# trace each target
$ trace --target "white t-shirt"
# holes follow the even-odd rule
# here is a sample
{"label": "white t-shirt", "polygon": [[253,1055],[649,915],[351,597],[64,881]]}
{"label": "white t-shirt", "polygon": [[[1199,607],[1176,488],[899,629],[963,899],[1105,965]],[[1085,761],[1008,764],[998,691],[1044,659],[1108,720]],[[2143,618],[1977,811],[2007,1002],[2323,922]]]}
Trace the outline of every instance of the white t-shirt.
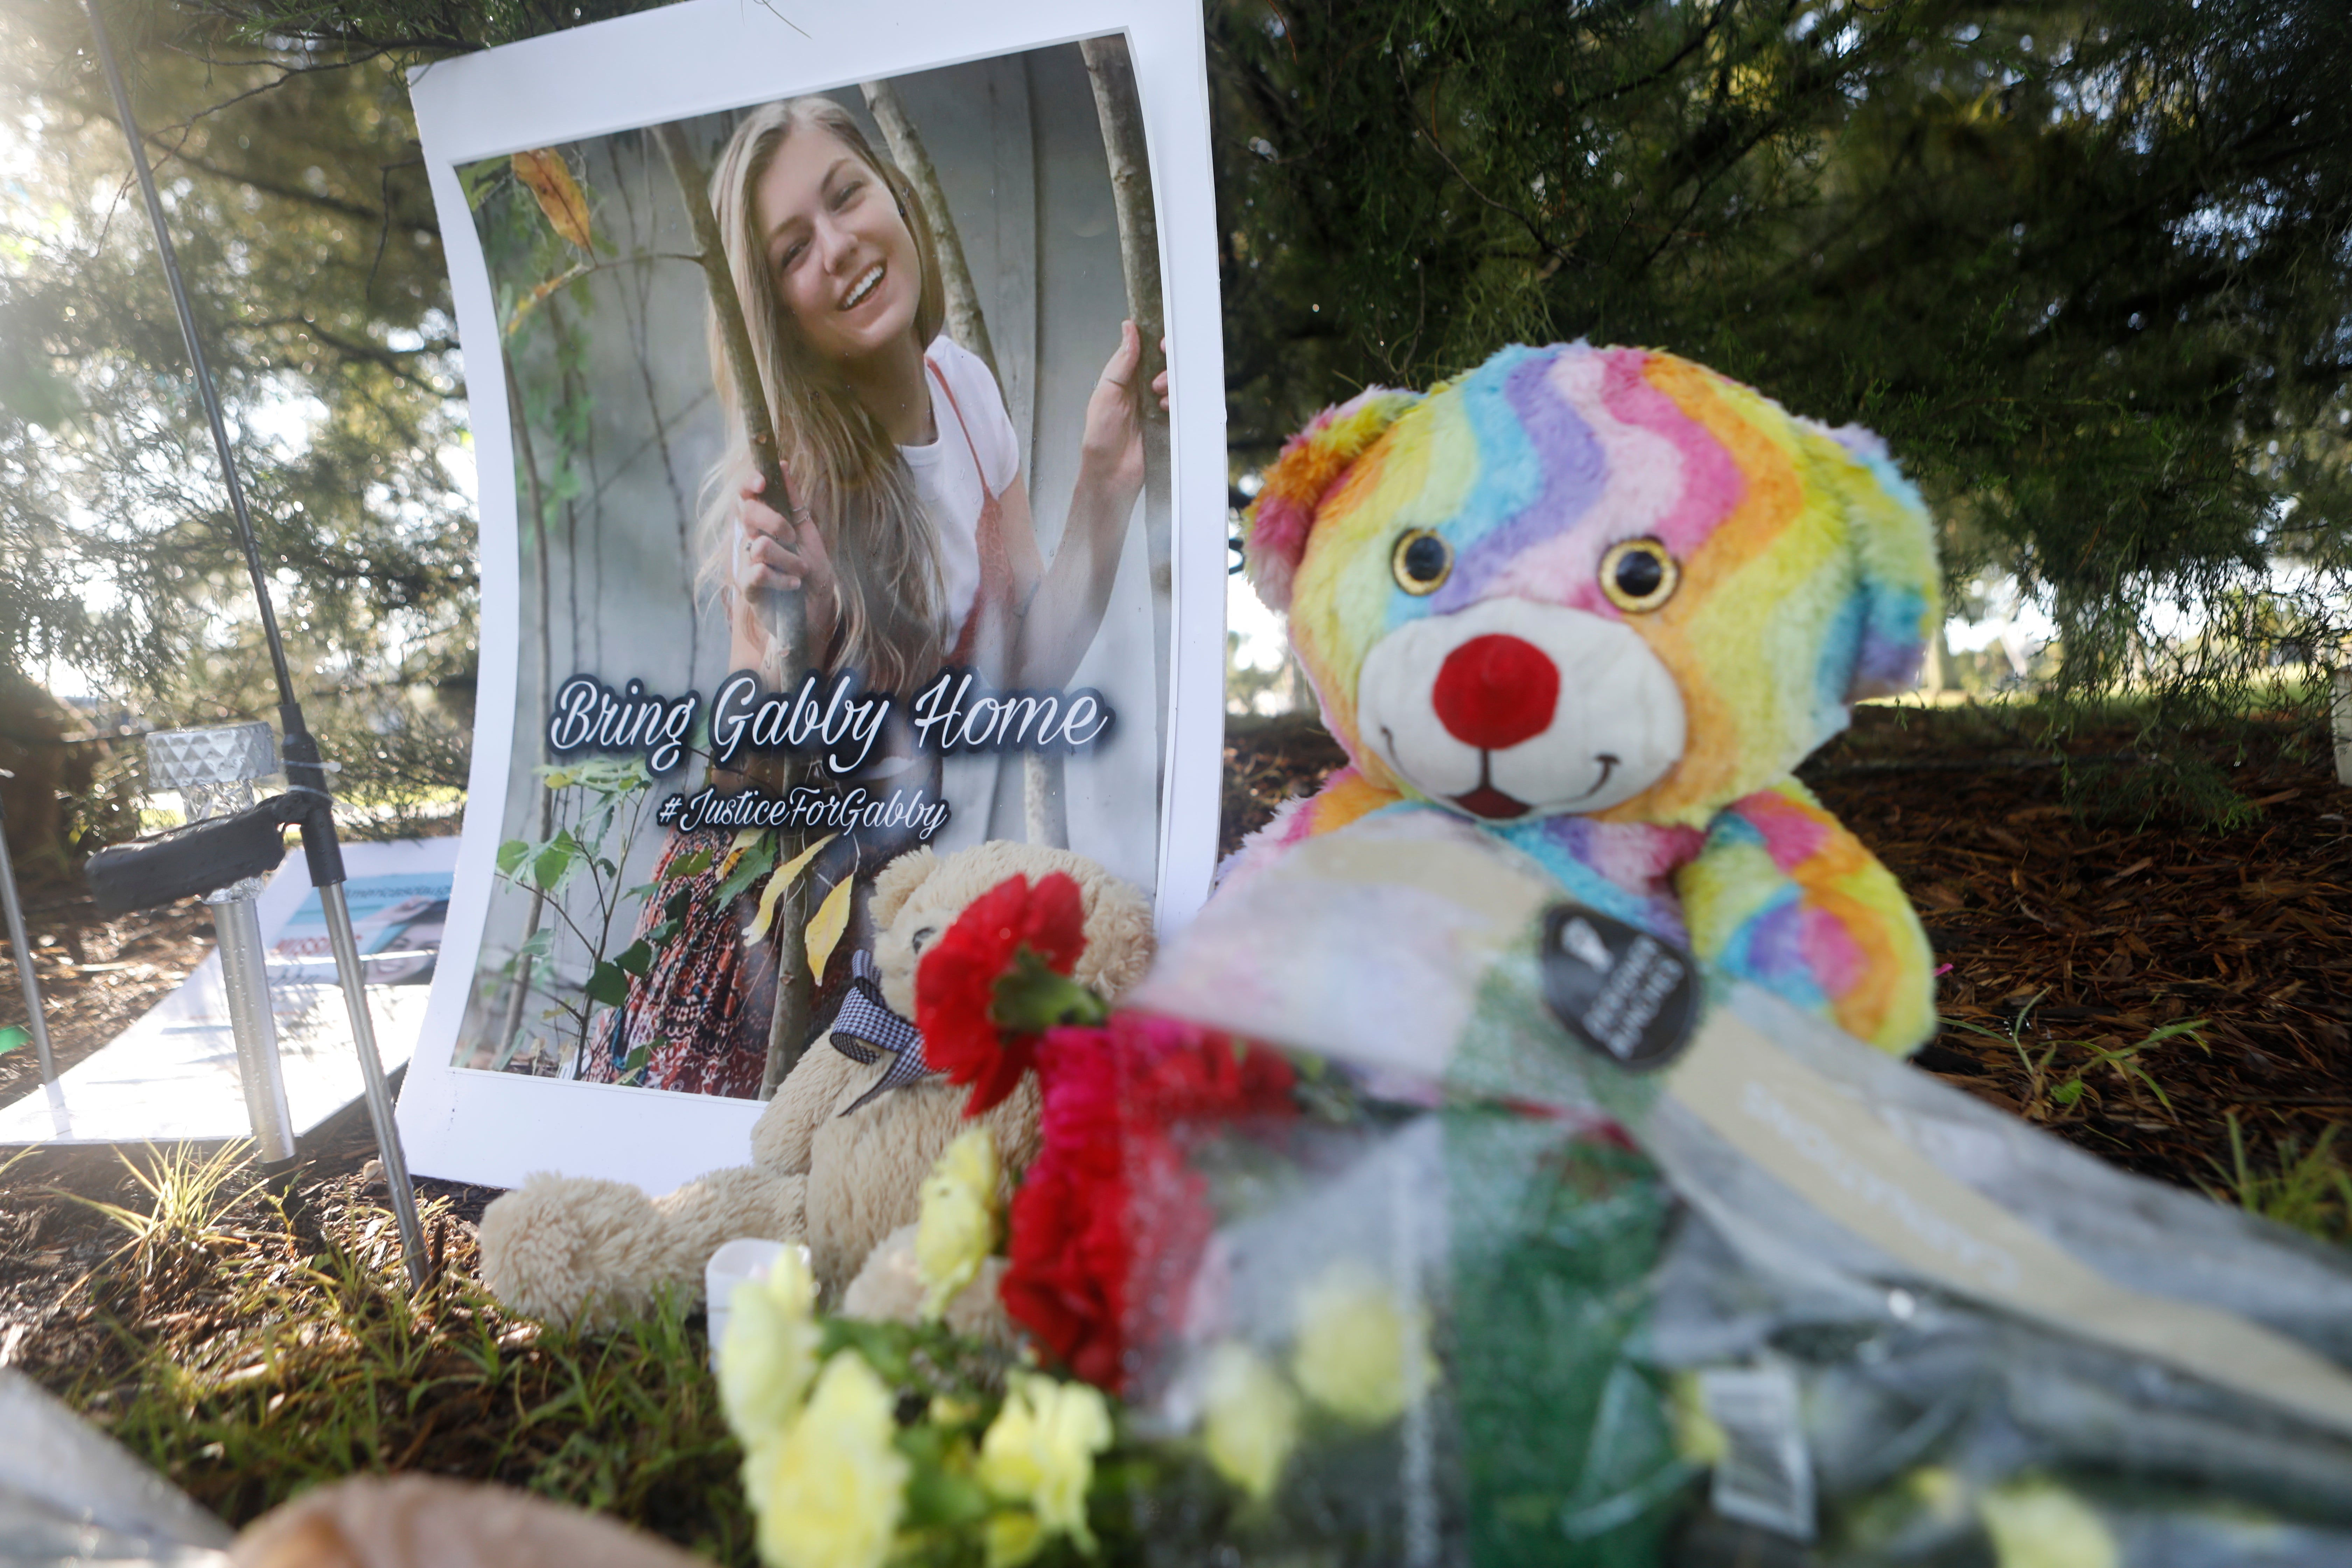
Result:
{"label": "white t-shirt", "polygon": [[[930,345],[926,357],[943,375],[954,396],[953,404],[940,390],[940,378],[925,372],[939,438],[930,444],[898,447],[938,529],[945,593],[946,635],[952,643],[970,615],[981,585],[977,523],[988,497],[1001,495],[1019,474],[1018,439],[998,387],[983,361],[942,335]],[[971,457],[976,451],[981,468],[975,472]]]}

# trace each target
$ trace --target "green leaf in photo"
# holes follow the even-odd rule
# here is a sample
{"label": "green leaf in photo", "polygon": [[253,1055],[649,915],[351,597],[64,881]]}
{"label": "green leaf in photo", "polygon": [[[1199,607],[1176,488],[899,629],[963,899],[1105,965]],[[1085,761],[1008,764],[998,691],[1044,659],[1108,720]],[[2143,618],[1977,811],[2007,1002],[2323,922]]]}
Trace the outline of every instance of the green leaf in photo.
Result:
{"label": "green leaf in photo", "polygon": [[746,891],[774,867],[776,839],[772,834],[766,834],[746,849],[733,868],[720,883],[714,895],[716,902],[723,907]]}
{"label": "green leaf in photo", "polygon": [[532,880],[541,890],[551,892],[556,889],[573,863],[574,851],[560,837],[538,852],[532,860],[531,873]]}
{"label": "green leaf in photo", "polygon": [[29,1031],[21,1026],[10,1026],[0,1028],[0,1055],[4,1055],[27,1042],[30,1038]]}
{"label": "green leaf in photo", "polygon": [[677,881],[698,876],[708,870],[712,863],[713,850],[707,846],[691,852],[670,864],[664,876],[666,881]]}
{"label": "green leaf in photo", "polygon": [[618,1006],[626,1001],[630,975],[616,962],[606,960],[599,963],[592,973],[584,987],[585,994],[593,1000],[604,1005]]}

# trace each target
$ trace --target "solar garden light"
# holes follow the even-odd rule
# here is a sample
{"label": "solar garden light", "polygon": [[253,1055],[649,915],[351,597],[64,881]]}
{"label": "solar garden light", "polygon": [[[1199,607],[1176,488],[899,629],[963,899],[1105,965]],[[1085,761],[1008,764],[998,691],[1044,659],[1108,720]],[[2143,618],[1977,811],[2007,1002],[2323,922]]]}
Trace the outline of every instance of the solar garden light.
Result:
{"label": "solar garden light", "polygon": [[299,824],[313,887],[320,896],[362,1070],[365,1101],[403,1243],[404,1260],[413,1287],[422,1289],[428,1275],[422,1232],[365,997],[364,974],[343,888],[346,879],[322,763],[296,697],[245,494],[233,458],[221,409],[141,135],[95,0],[84,0],[97,57],[103,68],[131,156],[222,471],[230,509],[257,601],[278,691],[286,790],[248,807],[93,856],[87,873],[100,912],[121,912],[215,890],[275,868],[284,856],[283,828]]}
{"label": "solar garden light", "polygon": [[[5,803],[0,801],[0,910],[5,910],[6,930],[28,1016],[28,1030],[37,1052],[45,1086],[55,1087],[56,1070],[45,1017],[44,1005],[24,920],[20,899],[5,839]],[[16,776],[11,772],[0,768],[0,780]]]}
{"label": "solar garden light", "polygon": [[[262,1169],[274,1177],[291,1168],[298,1150],[278,1051],[265,945],[257,907],[263,879],[249,875],[203,895],[212,912],[238,1071]],[[257,783],[278,770],[274,735],[268,725],[258,721],[198,729],[153,731],[144,738],[150,789],[177,791],[190,824],[230,816],[257,805]]]}

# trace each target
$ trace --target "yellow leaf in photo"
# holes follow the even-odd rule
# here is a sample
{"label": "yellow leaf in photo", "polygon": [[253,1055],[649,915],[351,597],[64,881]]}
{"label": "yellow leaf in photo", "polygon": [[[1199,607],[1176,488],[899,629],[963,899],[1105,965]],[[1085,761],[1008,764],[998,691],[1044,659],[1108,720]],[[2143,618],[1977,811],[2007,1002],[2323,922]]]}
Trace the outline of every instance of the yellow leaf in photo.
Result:
{"label": "yellow leaf in photo", "polygon": [[765,937],[772,922],[776,906],[784,890],[793,884],[800,873],[815,856],[839,834],[835,833],[817,841],[772,874],[761,898],[755,920],[745,934],[746,942],[755,942]]}
{"label": "yellow leaf in photo", "polygon": [[506,331],[506,335],[511,337],[517,333],[530,312],[549,297],[591,271],[591,264],[583,262],[573,266],[556,277],[541,283],[519,304],[510,317]]}
{"label": "yellow leaf in photo", "polygon": [[827,894],[805,930],[805,945],[810,974],[822,977],[826,963],[846,928],[854,879],[844,877]]}
{"label": "yellow leaf in photo", "polygon": [[515,174],[531,191],[546,218],[561,237],[583,251],[593,248],[588,202],[559,152],[551,147],[513,153],[511,163]]}
{"label": "yellow leaf in photo", "polygon": [[733,871],[746,852],[758,843],[768,829],[751,827],[739,830],[719,859],[718,869],[719,879],[722,884]]}

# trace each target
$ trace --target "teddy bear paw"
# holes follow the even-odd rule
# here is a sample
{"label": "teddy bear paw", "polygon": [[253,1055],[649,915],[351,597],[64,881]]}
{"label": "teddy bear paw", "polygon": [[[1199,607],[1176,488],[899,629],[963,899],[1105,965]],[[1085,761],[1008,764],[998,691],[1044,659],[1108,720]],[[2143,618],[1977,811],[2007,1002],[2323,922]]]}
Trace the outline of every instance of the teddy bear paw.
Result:
{"label": "teddy bear paw", "polygon": [[488,1205],[479,1227],[483,1282],[501,1303],[520,1315],[584,1329],[607,1327],[651,1310],[667,1240],[659,1216],[641,1189],[615,1181],[538,1174]]}

